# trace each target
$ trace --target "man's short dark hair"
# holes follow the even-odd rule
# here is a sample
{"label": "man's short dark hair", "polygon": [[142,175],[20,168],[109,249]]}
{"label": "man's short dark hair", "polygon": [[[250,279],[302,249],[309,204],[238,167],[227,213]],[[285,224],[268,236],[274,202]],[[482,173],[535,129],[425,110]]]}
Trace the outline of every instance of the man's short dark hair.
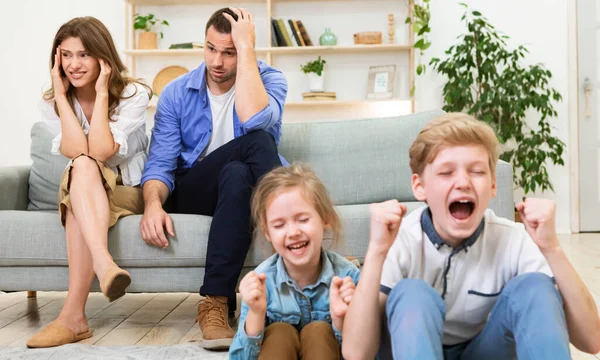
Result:
{"label": "man's short dark hair", "polygon": [[206,35],[210,27],[214,26],[215,30],[220,33],[227,34],[231,34],[231,24],[227,18],[222,13],[226,13],[230,15],[235,19],[233,20],[237,21],[239,16],[227,7],[218,10],[212,14],[208,21],[206,25],[205,34]]}

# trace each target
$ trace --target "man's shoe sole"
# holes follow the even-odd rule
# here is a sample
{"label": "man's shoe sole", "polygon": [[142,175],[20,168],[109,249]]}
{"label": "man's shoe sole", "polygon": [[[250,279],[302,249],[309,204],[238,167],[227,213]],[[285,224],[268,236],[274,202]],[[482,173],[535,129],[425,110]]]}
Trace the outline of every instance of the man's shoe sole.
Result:
{"label": "man's shoe sole", "polygon": [[222,350],[229,349],[233,341],[233,338],[225,338],[221,339],[208,340],[202,339],[201,345],[204,349],[217,350]]}

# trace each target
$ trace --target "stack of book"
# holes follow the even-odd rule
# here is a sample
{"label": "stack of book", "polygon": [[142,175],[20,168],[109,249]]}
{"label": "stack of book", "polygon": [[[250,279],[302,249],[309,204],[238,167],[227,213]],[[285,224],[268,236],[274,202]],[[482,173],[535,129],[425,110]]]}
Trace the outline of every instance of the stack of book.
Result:
{"label": "stack of book", "polygon": [[273,47],[280,46],[313,46],[311,39],[304,26],[302,21],[289,19],[288,20],[276,19],[271,19],[272,27],[272,40],[271,44]]}
{"label": "stack of book", "polygon": [[303,96],[304,101],[327,101],[336,100],[336,93],[334,92],[307,92],[302,94]]}
{"label": "stack of book", "polygon": [[205,47],[203,46],[205,45],[201,42],[188,42],[186,43],[171,44],[169,48],[170,49],[192,49],[196,48],[196,49]]}

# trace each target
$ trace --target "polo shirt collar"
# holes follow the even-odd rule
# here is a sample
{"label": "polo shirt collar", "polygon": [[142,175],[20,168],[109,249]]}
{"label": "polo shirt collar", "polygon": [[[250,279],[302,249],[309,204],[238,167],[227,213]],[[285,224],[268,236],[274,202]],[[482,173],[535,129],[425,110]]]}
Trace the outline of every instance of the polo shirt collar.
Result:
{"label": "polo shirt collar", "polygon": [[[428,237],[432,243],[438,250],[443,245],[451,246],[443,240],[439,235],[435,229],[433,224],[431,211],[428,206],[421,214],[421,225],[423,230]],[[481,222],[473,234],[466,239],[457,249],[461,249],[472,246],[477,240],[483,231],[485,224],[485,219],[482,219]]]}

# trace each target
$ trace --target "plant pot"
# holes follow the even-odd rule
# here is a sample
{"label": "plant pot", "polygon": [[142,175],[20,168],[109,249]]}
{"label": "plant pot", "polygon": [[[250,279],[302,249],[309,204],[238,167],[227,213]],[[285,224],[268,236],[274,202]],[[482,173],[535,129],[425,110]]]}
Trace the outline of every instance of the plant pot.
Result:
{"label": "plant pot", "polygon": [[311,92],[323,92],[324,90],[324,82],[325,72],[323,71],[321,76],[320,76],[315,73],[308,73],[309,88]]}
{"label": "plant pot", "polygon": [[145,32],[145,31],[139,33],[138,41],[138,45],[137,48],[140,49],[157,49],[158,47],[158,38],[157,33],[153,32]]}

